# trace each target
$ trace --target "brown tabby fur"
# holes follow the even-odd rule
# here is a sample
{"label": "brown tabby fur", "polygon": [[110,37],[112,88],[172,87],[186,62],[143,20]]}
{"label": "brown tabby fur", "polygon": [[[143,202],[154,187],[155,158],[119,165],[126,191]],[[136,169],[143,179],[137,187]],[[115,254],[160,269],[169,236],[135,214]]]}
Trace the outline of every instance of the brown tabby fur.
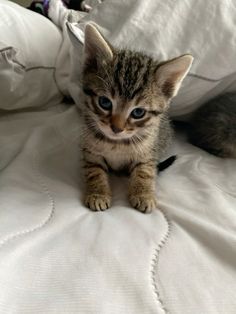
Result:
{"label": "brown tabby fur", "polygon": [[189,133],[189,139],[191,143],[217,156],[221,157],[232,158],[236,158],[236,93],[229,93],[217,97],[211,100],[198,109],[193,115],[190,126]]}
{"label": "brown tabby fur", "polygon": [[[163,70],[159,71],[165,63],[160,64],[149,57],[140,53],[127,50],[119,50],[112,47],[93,26],[87,25],[85,32],[85,55],[82,82],[83,94],[83,116],[84,120],[82,145],[86,186],[85,203],[91,210],[105,210],[111,206],[112,193],[109,182],[109,170],[120,171],[125,170],[129,176],[128,196],[131,206],[143,212],[149,212],[158,206],[155,193],[155,181],[157,170],[157,163],[171,142],[172,132],[168,117],[168,109],[169,101],[176,92],[176,86],[183,76],[183,70],[180,75],[177,70],[170,75],[162,74]],[[105,96],[112,101],[114,108],[108,112],[103,110],[98,104],[98,96]],[[137,106],[147,109],[143,119],[135,120],[130,117],[129,112]],[[118,134],[113,133],[112,128],[123,130]],[[191,56],[183,56],[189,58],[188,69],[192,60]],[[172,60],[173,65],[176,60]],[[185,74],[187,70],[185,65]]]}

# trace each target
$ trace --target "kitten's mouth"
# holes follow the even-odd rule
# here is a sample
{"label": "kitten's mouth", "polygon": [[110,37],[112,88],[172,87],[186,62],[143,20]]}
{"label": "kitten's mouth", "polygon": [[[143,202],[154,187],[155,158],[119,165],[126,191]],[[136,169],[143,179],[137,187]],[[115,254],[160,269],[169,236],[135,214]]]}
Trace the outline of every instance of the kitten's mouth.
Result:
{"label": "kitten's mouth", "polygon": [[126,140],[131,139],[134,135],[134,133],[132,132],[127,133],[127,131],[125,130],[118,132],[118,133],[113,131],[110,127],[106,126],[105,127],[100,125],[99,124],[99,129],[102,134],[109,139],[116,141],[122,140]]}
{"label": "kitten's mouth", "polygon": [[92,131],[95,136],[96,137],[102,139],[107,139],[116,142],[120,142],[124,141],[126,142],[132,140],[135,136],[135,132],[123,130],[122,132],[114,133],[116,132],[112,131],[111,127],[105,124],[103,124],[100,122],[96,122],[93,120],[92,120],[87,116],[85,116],[85,120],[89,129]]}
{"label": "kitten's mouth", "polygon": [[105,127],[98,123],[90,125],[90,129],[93,133],[95,137],[101,140],[110,141],[113,143],[117,143],[117,144],[121,143],[130,144],[130,143],[135,144],[141,143],[145,136],[139,134],[139,135],[134,132],[131,131],[130,130],[128,134],[125,130],[122,132],[118,133],[114,133],[111,129],[110,127],[106,126]]}

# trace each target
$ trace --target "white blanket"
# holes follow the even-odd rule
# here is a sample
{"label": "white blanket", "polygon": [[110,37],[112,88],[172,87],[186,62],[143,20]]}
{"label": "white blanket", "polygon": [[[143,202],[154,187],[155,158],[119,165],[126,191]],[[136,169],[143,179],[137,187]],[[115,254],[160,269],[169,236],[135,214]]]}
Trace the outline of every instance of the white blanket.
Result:
{"label": "white blanket", "polygon": [[147,216],[129,207],[126,197],[126,178],[113,178],[114,201],[112,208],[105,212],[95,213],[90,211],[82,205],[82,183],[80,171],[80,154],[78,149],[79,135],[79,118],[74,106],[64,112],[59,107],[49,112],[17,114],[3,117],[0,124],[1,169],[0,184],[0,222],[0,313],[8,314],[69,313],[101,313],[109,314],[132,313],[136,314],[151,313],[235,313],[236,309],[235,293],[236,289],[236,191],[236,160],[223,160],[212,156],[186,143],[180,135],[170,153],[178,153],[178,158],[174,165],[159,175],[156,192],[159,200],[159,209]]}
{"label": "white blanket", "polygon": [[[72,24],[76,36],[76,29],[78,34],[82,38],[81,32],[87,22],[95,22],[106,37],[114,46],[125,47],[144,52],[158,60],[166,60],[183,54],[190,53],[194,56],[194,61],[189,74],[185,79],[178,95],[174,99],[170,111],[171,116],[181,118],[186,116],[206,101],[224,92],[236,90],[236,64],[235,60],[236,50],[236,24],[235,20],[236,12],[235,0],[209,0],[205,1],[187,0],[128,0],[107,0],[95,7],[91,13],[82,18],[73,13],[68,17],[73,22],[79,19],[79,24]],[[64,39],[67,35],[64,25],[67,14],[60,6],[60,0],[50,0],[53,4],[49,12],[53,21],[64,29]],[[78,73],[83,48],[81,44],[81,54],[76,50],[71,60],[75,61],[71,64],[72,81],[69,85],[70,92],[76,100],[77,96],[76,87],[77,81],[73,82]],[[69,74],[68,67],[68,44],[66,40],[58,61],[58,69],[65,68],[64,73]],[[64,79],[61,84],[63,91],[66,84]],[[59,74],[58,80],[60,85],[61,78]]]}
{"label": "white blanket", "polygon": [[[183,135],[179,134],[169,153],[178,155],[177,161],[157,177],[156,191],[159,201],[159,209],[147,216],[129,207],[126,195],[127,178],[113,177],[112,182],[114,198],[112,208],[105,212],[93,213],[82,205],[83,183],[81,174],[79,145],[80,135],[80,118],[75,106],[69,107],[62,104],[45,111],[11,114],[0,117],[0,314],[133,314],[171,313],[182,314],[236,314],[236,160],[216,158],[187,143]],[[179,1],[124,1],[107,0],[104,5],[95,9],[87,19],[104,21],[102,27],[113,42],[126,38],[125,28],[131,30],[136,17],[135,29],[140,31],[131,45],[149,48],[158,45],[151,40],[153,28],[147,24],[156,25],[150,17],[155,8],[157,18],[168,31],[173,19],[185,21],[189,12],[189,22],[197,21],[192,16],[202,13],[204,17],[202,24],[194,23],[197,32],[199,27],[208,31],[212,28],[218,33],[221,42],[216,42],[216,36],[209,42],[222,54],[217,56],[217,62],[222,64],[218,71],[211,68],[210,74],[220,74],[215,78],[230,74],[229,79],[215,82],[216,88],[202,84],[191,99],[185,84],[179,103],[183,106],[176,107],[177,115],[189,112],[189,104],[194,107],[202,99],[219,92],[235,80],[235,63],[229,62],[235,54],[235,29],[235,6],[233,2],[183,0]],[[216,16],[215,11],[225,26],[223,30],[228,36],[223,36],[219,24],[215,29]],[[208,75],[208,70],[198,62],[193,70],[202,69],[201,75]],[[150,33],[142,36],[142,30],[139,26],[140,18]],[[60,66],[61,79],[64,83],[68,72]],[[179,50],[177,35],[174,42],[173,57]],[[107,31],[113,22],[117,33]],[[58,59],[60,63],[66,55],[65,50]],[[158,33],[158,37],[165,41],[165,34]],[[229,40],[220,51],[224,38]],[[116,12],[113,18],[104,12]],[[167,11],[170,15],[169,19],[162,17]],[[168,53],[163,55],[170,57],[172,53],[170,47]],[[185,53],[188,46],[187,42],[182,48]],[[192,78],[199,74],[192,71]],[[164,3],[170,5],[169,11]],[[211,47],[202,51],[211,51]],[[223,52],[228,56],[225,60]],[[207,94],[202,87],[207,89]]]}

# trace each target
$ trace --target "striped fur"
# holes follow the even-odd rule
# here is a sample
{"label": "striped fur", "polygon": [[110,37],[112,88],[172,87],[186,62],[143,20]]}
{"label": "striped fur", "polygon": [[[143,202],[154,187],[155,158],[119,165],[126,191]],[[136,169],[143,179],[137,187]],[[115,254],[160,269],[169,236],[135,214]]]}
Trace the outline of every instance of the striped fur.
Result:
{"label": "striped fur", "polygon": [[236,99],[236,96],[233,92],[232,94],[228,93],[217,97],[205,104],[197,110],[193,115],[191,122],[191,126],[189,130],[189,139],[191,143],[217,156],[221,157],[232,158],[236,158],[236,107],[235,103]]}
{"label": "striped fur", "polygon": [[[85,51],[83,75],[81,83],[83,92],[83,106],[82,110],[84,119],[82,148],[84,160],[84,173],[86,181],[86,188],[85,203],[91,210],[104,210],[111,206],[111,191],[109,183],[109,170],[120,172],[125,170],[130,178],[128,192],[129,200],[132,206],[143,212],[149,212],[158,206],[155,194],[155,180],[157,171],[156,167],[159,160],[171,142],[172,132],[168,117],[168,108],[170,99],[174,95],[176,86],[188,70],[180,71],[181,61],[173,62],[179,66],[173,66],[174,74],[172,79],[168,63],[168,71],[162,70],[166,63],[159,64],[150,57],[138,52],[127,50],[118,50],[111,46],[94,27],[89,25],[85,32]],[[110,99],[113,107],[110,111],[103,110],[99,105],[99,96],[104,96]],[[137,107],[146,109],[146,115],[141,119],[133,119],[130,112]],[[112,130],[113,125],[123,132],[115,135]]]}

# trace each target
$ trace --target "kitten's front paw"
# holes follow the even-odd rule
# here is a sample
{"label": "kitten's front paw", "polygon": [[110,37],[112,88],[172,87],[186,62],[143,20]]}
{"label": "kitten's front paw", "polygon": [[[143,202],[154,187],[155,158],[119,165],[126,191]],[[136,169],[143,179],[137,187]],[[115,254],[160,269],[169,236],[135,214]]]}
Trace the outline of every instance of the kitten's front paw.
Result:
{"label": "kitten's front paw", "polygon": [[144,195],[130,195],[129,198],[130,204],[136,209],[144,213],[151,213],[153,209],[156,209],[157,207],[157,200],[155,195],[151,194],[146,194]]}
{"label": "kitten's front paw", "polygon": [[111,206],[111,196],[109,195],[94,194],[90,194],[86,196],[85,201],[85,205],[89,208],[94,211],[103,211],[107,209]]}

